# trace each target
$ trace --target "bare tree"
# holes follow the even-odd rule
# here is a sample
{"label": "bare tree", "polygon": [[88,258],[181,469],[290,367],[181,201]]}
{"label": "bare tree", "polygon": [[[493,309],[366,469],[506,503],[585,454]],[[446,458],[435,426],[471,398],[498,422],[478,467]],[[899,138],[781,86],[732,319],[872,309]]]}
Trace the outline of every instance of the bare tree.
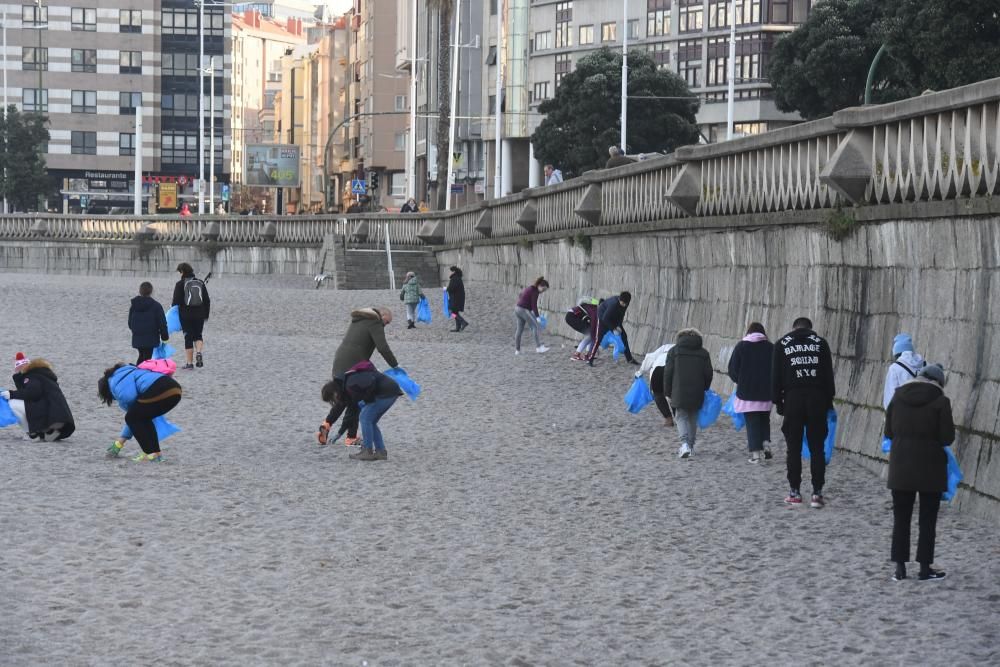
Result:
{"label": "bare tree", "polygon": [[449,153],[449,138],[451,103],[451,47],[452,35],[451,28],[454,17],[454,0],[428,0],[428,6],[436,11],[438,16],[437,87],[439,109],[436,141],[437,153],[437,169],[436,210],[444,210],[449,195],[447,191],[448,171],[451,167],[451,157]]}

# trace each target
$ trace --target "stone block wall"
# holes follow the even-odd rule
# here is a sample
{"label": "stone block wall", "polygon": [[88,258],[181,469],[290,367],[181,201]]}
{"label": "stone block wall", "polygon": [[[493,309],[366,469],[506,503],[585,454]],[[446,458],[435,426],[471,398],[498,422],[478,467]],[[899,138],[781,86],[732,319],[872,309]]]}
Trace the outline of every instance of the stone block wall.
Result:
{"label": "stone block wall", "polygon": [[840,242],[829,238],[815,223],[739,229],[694,229],[591,237],[589,251],[567,239],[531,243],[479,244],[439,251],[437,259],[443,275],[450,264],[462,266],[467,282],[506,290],[513,304],[518,290],[542,274],[552,285],[541,301],[542,308],[550,313],[551,331],[577,339],[561,315],[583,295],[605,297],[627,288],[634,296],[625,325],[636,350],[643,353],[671,340],[679,328],[693,326],[701,330],[720,376],[715,387],[728,395],[732,386],[724,372],[732,349],[751,321],[763,322],[772,340],[787,332],[796,316],[810,316],[818,333],[828,339],[834,353],[840,420],[837,446],[876,471],[886,463],[880,449],[883,413],[880,400],[894,335],[902,330],[913,335],[919,352],[946,367],[955,420],[961,430],[955,446],[966,480],[955,503],[980,515],[1000,518],[1000,305],[1000,216],[987,216],[901,220],[860,226],[854,235]]}

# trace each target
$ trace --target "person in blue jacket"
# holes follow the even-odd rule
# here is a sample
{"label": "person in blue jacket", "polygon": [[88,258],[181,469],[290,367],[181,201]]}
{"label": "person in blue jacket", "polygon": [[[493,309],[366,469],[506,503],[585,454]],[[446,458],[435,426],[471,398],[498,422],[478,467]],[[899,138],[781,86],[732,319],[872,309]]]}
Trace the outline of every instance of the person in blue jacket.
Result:
{"label": "person in blue jacket", "polygon": [[[623,325],[626,313],[632,299],[631,293],[623,290],[617,298],[613,297],[603,300],[598,307],[598,316],[600,325],[598,333],[599,342],[607,332],[612,331],[618,332],[624,345],[624,354],[628,363],[638,365],[632,354],[625,329]],[[593,358],[596,353],[596,345],[589,360],[592,366]]]}
{"label": "person in blue jacket", "polygon": [[163,341],[170,340],[164,311],[162,305],[152,297],[153,287],[150,282],[142,282],[139,288],[139,295],[132,299],[128,316],[128,325],[132,335],[132,347],[138,351],[137,365],[152,358],[153,350]]}
{"label": "person in blue jacket", "polygon": [[126,441],[134,435],[143,452],[133,459],[138,462],[162,462],[159,440],[153,420],[169,412],[179,404],[182,396],[181,386],[171,376],[139,368],[133,365],[120,363],[106,370],[98,382],[98,394],[102,401],[109,406],[116,400],[125,413],[125,425],[119,438],[107,450],[109,457],[117,457]]}

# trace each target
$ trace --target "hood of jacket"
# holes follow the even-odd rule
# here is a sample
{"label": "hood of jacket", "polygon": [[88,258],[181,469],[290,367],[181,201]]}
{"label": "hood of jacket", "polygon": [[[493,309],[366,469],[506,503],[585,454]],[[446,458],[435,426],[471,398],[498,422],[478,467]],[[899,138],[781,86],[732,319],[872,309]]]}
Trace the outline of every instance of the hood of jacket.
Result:
{"label": "hood of jacket", "polygon": [[700,349],[703,345],[703,341],[701,333],[695,328],[681,330],[678,334],[677,339],[677,347],[685,349]]}
{"label": "hood of jacket", "polygon": [[455,277],[462,278],[463,274],[462,270],[460,269],[456,269],[451,273],[451,277]]}
{"label": "hood of jacket", "polygon": [[359,309],[356,309],[351,312],[352,323],[354,323],[366,320],[381,320],[381,316],[378,310],[374,308],[363,308]]}
{"label": "hood of jacket", "polygon": [[922,356],[913,351],[905,351],[895,361],[899,362],[905,365],[914,373],[919,372],[926,364],[926,362]]}
{"label": "hood of jacket", "polygon": [[57,380],[52,366],[48,361],[42,358],[35,358],[18,371],[23,375],[31,373],[47,377],[53,380]]}
{"label": "hood of jacket", "polygon": [[132,306],[136,311],[141,312],[151,311],[155,309],[158,304],[156,300],[148,296],[135,296],[131,301]]}
{"label": "hood of jacket", "polygon": [[742,341],[750,343],[755,343],[760,342],[767,341],[767,336],[764,334],[758,332],[754,332],[746,335],[742,340]]}
{"label": "hood of jacket", "polygon": [[893,400],[897,400],[910,407],[917,408],[922,408],[930,404],[941,397],[944,393],[942,388],[935,383],[927,379],[920,377],[904,384],[897,388],[894,395]]}

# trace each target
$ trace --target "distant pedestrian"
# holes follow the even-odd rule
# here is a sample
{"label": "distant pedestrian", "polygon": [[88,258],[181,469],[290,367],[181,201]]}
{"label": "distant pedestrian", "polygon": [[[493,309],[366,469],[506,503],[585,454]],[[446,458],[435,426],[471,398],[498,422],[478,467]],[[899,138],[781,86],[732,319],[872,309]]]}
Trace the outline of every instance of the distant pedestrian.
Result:
{"label": "distant pedestrian", "polygon": [[421,299],[425,298],[420,284],[415,273],[411,271],[406,273],[405,280],[399,295],[406,308],[408,325],[407,329],[416,329],[417,312]]}
{"label": "distant pedestrian", "polygon": [[225,206],[223,203],[219,203],[216,209],[216,215],[223,216],[227,214]]}
{"label": "distant pedestrian", "polygon": [[827,341],[816,334],[811,321],[805,317],[798,317],[793,324],[793,331],[781,338],[775,346],[772,367],[772,399],[778,414],[784,416],[782,428],[787,447],[787,475],[790,491],[784,502],[799,506],[802,502],[801,489],[803,431],[810,454],[811,481],[813,489],[810,505],[818,510],[826,505],[823,495],[826,467],[824,444],[828,433],[827,416],[836,393],[831,354]]}
{"label": "distant pedestrian", "polygon": [[178,214],[182,217],[191,217],[192,213],[187,203],[183,203]]}
{"label": "distant pedestrian", "polygon": [[378,423],[402,393],[397,383],[390,377],[377,371],[370,361],[364,360],[355,365],[345,373],[337,376],[323,387],[321,394],[323,400],[331,405],[331,409],[320,429],[320,441],[342,414],[349,409],[358,411],[364,441],[359,451],[351,454],[349,458],[362,461],[388,460],[387,451]]}
{"label": "distant pedestrian", "polygon": [[175,270],[182,275],[174,287],[172,305],[177,307],[185,341],[185,364],[183,368],[187,370],[204,367],[203,354],[203,330],[205,322],[209,320],[211,304],[206,282],[196,277],[193,267],[187,263],[180,263]]}
{"label": "distant pedestrian", "polygon": [[51,364],[43,358],[29,359],[21,352],[15,355],[14,371],[12,378],[15,389],[0,391],[0,397],[6,399],[19,424],[30,439],[49,442],[68,438],[75,430],[75,422],[70,408],[58,383],[58,379]]}
{"label": "distant pedestrian", "polygon": [[926,363],[923,357],[915,352],[912,337],[905,333],[901,333],[894,337],[893,348],[893,360],[887,371],[884,385],[883,398],[883,408],[887,409],[897,388],[915,378]]}
{"label": "distant pedestrian", "polygon": [[597,347],[599,342],[597,338],[599,325],[598,316],[598,307],[599,301],[595,298],[585,298],[576,306],[567,311],[565,318],[566,323],[574,330],[585,335],[577,347],[575,352],[571,355],[571,360],[580,361],[585,361],[589,359],[589,353]]}
{"label": "distant pedestrian", "polygon": [[895,562],[894,581],[906,578],[906,564],[910,558],[911,521],[915,502],[918,495],[920,504],[918,518],[919,532],[916,560],[920,565],[918,579],[922,581],[944,578],[945,572],[932,569],[936,537],[936,524],[942,493],[948,489],[947,470],[948,463],[944,447],[955,440],[955,430],[950,402],[943,392],[946,381],[943,368],[938,363],[922,367],[917,378],[898,387],[891,401],[886,413],[885,435],[892,440],[887,486],[892,492],[894,517],[890,560]]}
{"label": "distant pedestrian", "polygon": [[469,324],[461,315],[465,308],[466,294],[464,286],[462,270],[456,266],[451,266],[449,280],[448,284],[445,288],[448,298],[449,311],[452,317],[455,321],[455,328],[452,332],[460,332],[467,328]]}
{"label": "distant pedestrian", "polygon": [[159,438],[153,420],[168,413],[179,404],[182,396],[181,386],[170,375],[140,368],[133,365],[120,363],[105,370],[98,382],[98,395],[105,404],[109,406],[116,401],[125,413],[125,424],[119,436],[107,450],[108,457],[116,458],[124,447],[124,443],[134,435],[142,450],[133,460],[137,462],[162,462]]}
{"label": "distant pedestrian", "polygon": [[541,276],[520,293],[515,309],[516,328],[515,339],[515,356],[520,354],[522,335],[526,326],[531,329],[535,341],[537,353],[544,353],[550,349],[541,343],[540,332],[541,326],[538,320],[540,316],[538,310],[538,296],[549,288],[549,282]]}
{"label": "distant pedestrian", "polygon": [[617,146],[609,146],[609,159],[606,161],[605,168],[613,168],[635,163],[635,160],[627,157],[622,149]]}
{"label": "distant pedestrian", "polygon": [[415,199],[411,197],[406,201],[400,209],[400,213],[419,213],[419,208]]}
{"label": "distant pedestrian", "polygon": [[688,459],[692,456],[696,440],[698,424],[698,414],[704,401],[706,391],[711,387],[713,372],[710,354],[704,349],[702,334],[695,328],[685,328],[678,332],[675,346],[668,351],[663,372],[663,383],[664,393],[670,400],[681,443],[677,453],[681,459]]}
{"label": "distant pedestrian", "polygon": [[563,176],[562,172],[551,164],[544,165],[545,183],[546,186],[558,184],[563,182]]}
{"label": "distant pedestrian", "polygon": [[763,325],[757,322],[749,324],[745,337],[737,344],[730,357],[728,368],[728,376],[736,384],[734,410],[745,418],[749,453],[749,462],[756,463],[771,459],[773,455],[770,446],[771,377],[774,346],[767,338]]}
{"label": "distant pedestrian", "polygon": [[670,427],[676,426],[672,409],[664,391],[664,370],[669,352],[676,344],[668,342],[645,356],[639,370],[636,371],[635,377],[640,378],[644,375],[648,375],[648,385],[653,395],[655,404],[665,420],[665,426]]}
{"label": "distant pedestrian", "polygon": [[[616,297],[610,297],[602,301],[598,308],[600,327],[598,334],[600,339],[608,332],[616,332],[621,338],[624,348],[624,354],[628,363],[638,365],[632,354],[624,324],[626,313],[632,299],[630,291],[623,291]],[[593,360],[597,353],[596,347],[592,352],[588,361],[592,364]]]}
{"label": "distant pedestrian", "polygon": [[128,315],[128,326],[132,334],[132,347],[138,351],[137,365],[152,358],[153,351],[161,342],[169,340],[169,334],[162,305],[152,297],[153,287],[150,282],[142,282],[139,287],[139,295],[132,299]]}

